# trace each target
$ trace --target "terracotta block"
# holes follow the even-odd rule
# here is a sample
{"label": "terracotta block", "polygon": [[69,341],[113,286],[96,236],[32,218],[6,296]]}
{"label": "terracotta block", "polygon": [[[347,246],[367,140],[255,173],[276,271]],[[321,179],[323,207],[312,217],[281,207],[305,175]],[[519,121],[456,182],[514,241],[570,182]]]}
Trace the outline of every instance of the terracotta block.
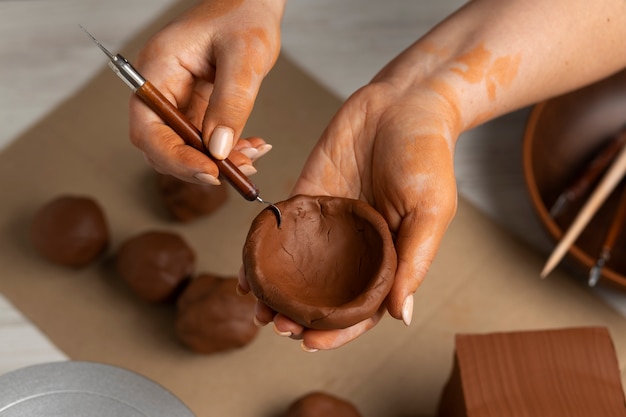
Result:
{"label": "terracotta block", "polygon": [[626,408],[616,353],[608,329],[600,327],[485,334],[481,335],[457,335],[454,367],[449,381],[444,390],[438,412],[438,417],[534,417],[538,416],[563,417],[587,417],[592,416],[613,417],[626,417]]}

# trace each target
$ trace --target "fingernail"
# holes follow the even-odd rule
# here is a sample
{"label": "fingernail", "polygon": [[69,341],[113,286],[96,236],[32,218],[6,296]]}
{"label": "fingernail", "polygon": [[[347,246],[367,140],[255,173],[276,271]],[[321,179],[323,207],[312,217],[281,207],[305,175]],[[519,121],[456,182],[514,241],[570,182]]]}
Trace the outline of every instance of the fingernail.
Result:
{"label": "fingernail", "polygon": [[237,295],[243,296],[247,295],[250,291],[242,286],[241,283],[246,281],[244,268],[243,265],[241,265],[238,272],[236,291]]}
{"label": "fingernail", "polygon": [[306,352],[311,353],[317,352],[320,349],[310,348],[305,345],[304,341],[302,341],[300,347],[301,345],[301,349]]}
{"label": "fingernail", "polygon": [[258,327],[263,327],[268,323],[264,323],[258,320],[258,319],[255,315],[253,318],[253,323]]}
{"label": "fingernail", "polygon": [[209,174],[205,173],[195,173],[194,178],[204,183],[211,185],[219,185],[221,184],[219,180],[215,177]]}
{"label": "fingernail", "polygon": [[222,160],[227,158],[233,146],[234,137],[234,133],[232,129],[223,126],[219,126],[214,129],[211,135],[209,142],[209,150],[212,155],[216,158]]}
{"label": "fingernail", "polygon": [[257,159],[261,157],[267,153],[272,149],[272,145],[270,144],[264,144],[256,148],[258,152],[256,156],[255,155],[255,159]]}
{"label": "fingernail", "polygon": [[257,156],[259,152],[256,148],[252,147],[248,147],[241,149],[240,152],[252,160]]}
{"label": "fingernail", "polygon": [[249,164],[243,164],[238,167],[239,169],[244,175],[249,176],[253,175],[257,173],[257,169],[253,166]]}
{"label": "fingernail", "polygon": [[274,332],[278,335],[284,337],[288,337],[292,336],[292,332],[290,331],[281,331],[277,328],[275,324],[274,325]]}
{"label": "fingernail", "polygon": [[248,294],[248,292],[243,289],[239,284],[237,284],[236,289],[236,291],[237,295],[242,296],[244,296]]}
{"label": "fingernail", "polygon": [[411,324],[413,313],[413,311],[414,301],[412,293],[411,295],[407,296],[403,303],[402,310],[402,319],[406,326],[408,326]]}

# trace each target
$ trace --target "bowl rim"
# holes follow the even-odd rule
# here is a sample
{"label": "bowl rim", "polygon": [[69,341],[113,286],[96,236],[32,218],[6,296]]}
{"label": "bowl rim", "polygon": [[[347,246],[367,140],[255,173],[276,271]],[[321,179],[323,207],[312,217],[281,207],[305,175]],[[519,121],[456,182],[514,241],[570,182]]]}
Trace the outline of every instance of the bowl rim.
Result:
{"label": "bowl rim", "polygon": [[[536,179],[532,167],[532,158],[535,132],[540,119],[546,106],[553,100],[558,100],[560,96],[535,104],[532,108],[527,121],[523,137],[522,157],[523,163],[523,172],[527,190],[530,196],[531,203],[542,225],[547,231],[551,238],[556,242],[560,240],[564,234],[564,232],[551,217],[547,208],[544,203],[536,183]],[[573,243],[566,254],[573,258],[584,266],[590,269],[595,265],[596,260],[583,251],[579,246]],[[622,287],[626,287],[626,277],[614,270],[609,266],[602,267],[601,276]],[[599,284],[603,283],[601,278]]]}
{"label": "bowl rim", "polygon": [[343,207],[364,220],[376,231],[381,240],[381,262],[370,280],[360,293],[340,305],[330,305],[309,303],[283,291],[276,285],[277,280],[268,278],[260,264],[257,254],[264,241],[256,238],[256,234],[264,232],[263,219],[275,215],[263,209],[252,222],[243,251],[243,260],[245,275],[251,290],[254,295],[274,310],[308,328],[319,329],[337,329],[350,327],[374,315],[384,303],[393,285],[398,261],[392,234],[382,215],[373,207],[364,201],[352,198],[323,195],[308,195],[298,194],[276,204],[283,210],[282,204],[300,201],[316,200],[320,205],[333,200],[342,200]]}

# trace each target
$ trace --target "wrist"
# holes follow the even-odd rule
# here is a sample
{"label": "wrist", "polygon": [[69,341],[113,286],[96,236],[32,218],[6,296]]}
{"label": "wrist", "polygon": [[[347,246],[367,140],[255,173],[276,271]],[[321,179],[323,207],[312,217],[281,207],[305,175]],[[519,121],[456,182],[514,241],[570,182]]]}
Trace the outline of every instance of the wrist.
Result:
{"label": "wrist", "polygon": [[196,5],[213,18],[228,14],[237,10],[238,9],[244,9],[248,8],[261,9],[265,11],[270,11],[281,19],[288,0],[242,0],[237,2],[233,2],[220,0],[203,0]]}
{"label": "wrist", "polygon": [[623,1],[611,0],[592,2],[581,0],[556,0],[548,2],[537,0],[515,0],[503,2],[496,0],[476,0],[468,3],[429,32],[383,69],[378,77],[417,91],[428,87],[459,110],[459,127],[462,131],[514,110],[571,90],[609,75],[626,65],[625,55],[614,51],[623,51],[626,44],[626,6]]}
{"label": "wrist", "polygon": [[514,110],[507,99],[507,94],[512,94],[512,89],[520,62],[519,56],[497,56],[481,45],[466,48],[463,52],[454,51],[427,41],[418,41],[392,61],[376,75],[373,81],[388,83],[407,94],[427,97],[446,113],[446,118],[449,122],[449,128],[459,134],[506,112]]}

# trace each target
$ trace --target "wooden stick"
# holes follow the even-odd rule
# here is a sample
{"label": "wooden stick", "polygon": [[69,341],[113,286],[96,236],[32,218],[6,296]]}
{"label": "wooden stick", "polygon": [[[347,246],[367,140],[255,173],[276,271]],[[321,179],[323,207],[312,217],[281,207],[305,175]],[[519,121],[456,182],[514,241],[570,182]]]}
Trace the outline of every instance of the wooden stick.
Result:
{"label": "wooden stick", "polygon": [[543,279],[554,269],[591,219],[606,199],[619,183],[626,173],[626,145],[621,151],[588,200],[550,256],[543,269],[540,275]]}
{"label": "wooden stick", "polygon": [[561,193],[550,210],[550,214],[552,218],[556,218],[560,213],[566,209],[568,205],[585,195],[593,183],[605,172],[607,168],[614,160],[616,156],[626,143],[626,130],[621,130],[618,134],[609,139],[595,154],[590,162],[580,174],[569,186],[566,190]]}

